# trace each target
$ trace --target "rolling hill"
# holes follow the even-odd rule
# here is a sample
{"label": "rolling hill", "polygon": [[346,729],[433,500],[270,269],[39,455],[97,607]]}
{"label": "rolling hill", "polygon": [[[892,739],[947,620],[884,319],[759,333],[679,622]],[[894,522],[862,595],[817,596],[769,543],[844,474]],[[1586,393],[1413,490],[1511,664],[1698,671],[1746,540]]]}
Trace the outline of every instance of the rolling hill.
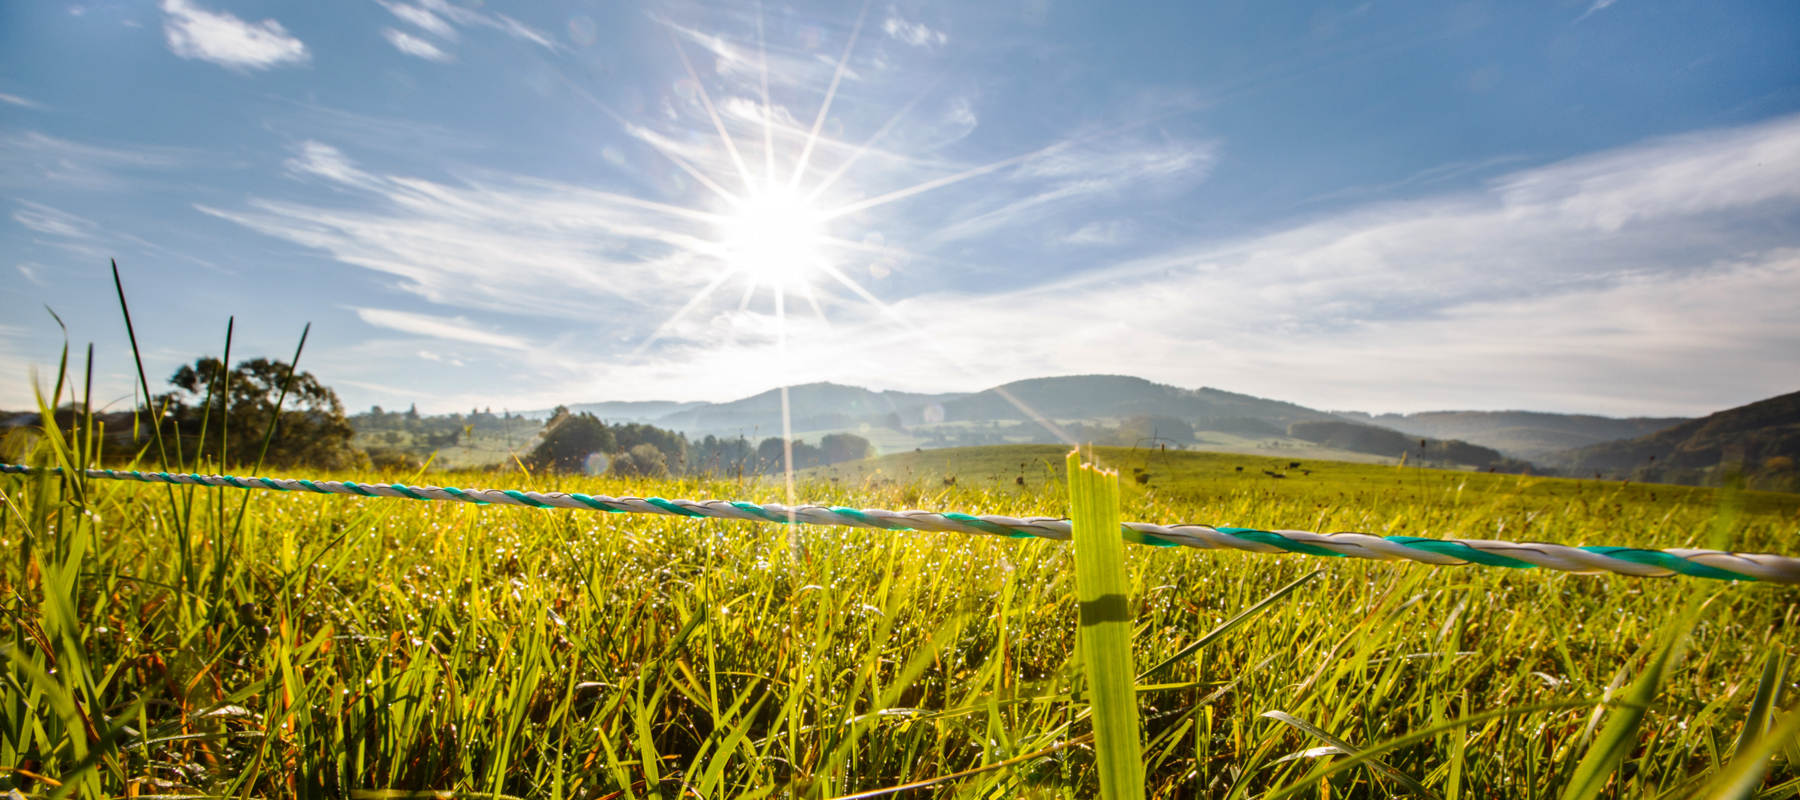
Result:
{"label": "rolling hill", "polygon": [[1602,443],[1555,453],[1543,458],[1543,463],[1573,476],[1597,475],[1639,481],[1693,485],[1717,485],[1728,470],[1742,470],[1752,488],[1779,491],[1800,491],[1800,475],[1794,468],[1800,457],[1800,391],[1722,411],[1629,440]]}
{"label": "rolling hill", "polygon": [[1334,412],[1339,416],[1396,430],[1407,434],[1443,439],[1456,439],[1492,448],[1510,457],[1535,461],[1554,453],[1604,442],[1638,437],[1687,422],[1688,418],[1614,418],[1601,416],[1520,411],[1438,411],[1407,414],[1367,414],[1359,412]]}
{"label": "rolling hill", "polygon": [[[793,429],[796,433],[844,430],[870,424],[879,427],[896,427],[908,418],[917,419],[923,407],[957,398],[962,394],[928,394],[892,391],[875,391],[859,387],[822,382],[790,387],[788,394]],[[758,430],[763,435],[778,435],[782,429],[780,389],[773,389],[750,397],[724,403],[701,403],[655,420],[656,425],[683,431],[691,435],[706,433],[735,435],[739,431]]]}
{"label": "rolling hill", "polygon": [[945,422],[1002,420],[1025,421],[1033,418],[1012,401],[1016,400],[1049,419],[1092,419],[1155,415],[1173,417],[1191,421],[1215,417],[1249,417],[1283,424],[1304,420],[1334,418],[1331,414],[1289,403],[1203,387],[1190,390],[1128,376],[1090,375],[1041,378],[1016,381],[942,404]]}

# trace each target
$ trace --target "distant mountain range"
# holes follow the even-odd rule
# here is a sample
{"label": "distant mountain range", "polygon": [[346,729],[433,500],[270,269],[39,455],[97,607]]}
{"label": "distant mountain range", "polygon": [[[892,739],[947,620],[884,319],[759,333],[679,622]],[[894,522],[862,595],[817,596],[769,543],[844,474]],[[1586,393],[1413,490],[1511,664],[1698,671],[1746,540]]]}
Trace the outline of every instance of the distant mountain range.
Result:
{"label": "distant mountain range", "polygon": [[[1066,376],[1018,381],[974,393],[931,394],[873,390],[824,382],[790,386],[788,403],[792,429],[797,435],[873,428],[904,432],[917,428],[995,425],[1021,429],[1012,436],[1059,440],[1040,421],[1102,424],[1136,416],[1161,416],[1203,424],[1216,418],[1235,428],[1262,423],[1256,435],[1280,436],[1289,422],[1336,418],[1331,414],[1290,403],[1207,388],[1189,390],[1128,376]],[[781,394],[779,389],[724,403],[656,401],[569,404],[570,411],[586,411],[611,421],[644,422],[698,436],[772,435],[782,430]],[[546,411],[524,412],[528,416],[549,416]]]}
{"label": "distant mountain range", "polygon": [[[1029,442],[1086,441],[1109,436],[1124,444],[1147,439],[1226,449],[1319,445],[1288,434],[1291,424],[1321,421],[1354,422],[1436,441],[1462,441],[1492,449],[1510,459],[1537,461],[1571,448],[1640,436],[1688,421],[1683,418],[1618,418],[1516,411],[1492,412],[1454,411],[1401,415],[1322,411],[1292,403],[1209,388],[1187,389],[1128,376],[1086,375],[1021,380],[973,393],[936,394],[873,390],[830,383],[796,385],[787,392],[794,435],[811,439],[833,432],[858,432],[886,450]],[[568,406],[616,422],[640,422],[682,431],[693,438],[764,438],[782,431],[781,391],[772,390],[723,403],[662,401],[585,403]],[[1406,437],[1340,434],[1327,447],[1395,459],[1402,453],[1389,445]]]}

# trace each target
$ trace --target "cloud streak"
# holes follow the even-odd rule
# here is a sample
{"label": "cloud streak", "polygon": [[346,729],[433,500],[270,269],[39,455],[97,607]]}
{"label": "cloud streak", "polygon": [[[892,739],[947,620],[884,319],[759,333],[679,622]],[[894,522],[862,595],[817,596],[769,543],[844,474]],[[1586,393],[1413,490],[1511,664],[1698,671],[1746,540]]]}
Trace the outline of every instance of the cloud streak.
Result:
{"label": "cloud streak", "polygon": [[479,345],[507,350],[524,351],[532,349],[532,345],[523,338],[481,330],[463,317],[448,318],[393,310],[369,308],[354,308],[359,317],[368,324],[397,331],[433,338]]}
{"label": "cloud streak", "polygon": [[39,189],[47,184],[63,188],[89,190],[118,190],[130,184],[126,173],[167,170],[183,165],[189,153],[169,148],[116,149],[61,139],[33,131],[0,136],[0,185],[23,189]]}
{"label": "cloud streak", "polygon": [[381,31],[384,38],[398,50],[405,54],[441,63],[450,61],[451,57],[432,43],[420,38],[392,28],[386,28]]}
{"label": "cloud streak", "polygon": [[363,171],[334,147],[310,141],[286,164],[291,173],[324,180],[357,194],[364,204],[353,208],[328,208],[268,200],[253,200],[248,211],[199,207],[201,211],[304,246],[325,250],[340,261],[402,278],[402,287],[440,304],[539,317],[589,318],[602,311],[624,311],[644,298],[704,282],[711,265],[696,269],[695,262],[718,251],[708,224],[679,209],[554,182],[504,176],[485,182],[450,185],[409,177],[376,175]]}

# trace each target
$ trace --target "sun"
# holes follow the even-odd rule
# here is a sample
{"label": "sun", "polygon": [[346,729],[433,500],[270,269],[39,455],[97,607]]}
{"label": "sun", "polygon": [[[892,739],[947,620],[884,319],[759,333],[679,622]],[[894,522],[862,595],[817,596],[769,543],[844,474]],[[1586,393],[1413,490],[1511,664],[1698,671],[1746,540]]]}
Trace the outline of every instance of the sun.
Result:
{"label": "sun", "polygon": [[724,242],[730,266],[756,282],[776,286],[790,286],[801,281],[821,264],[822,217],[808,205],[802,197],[787,187],[778,186],[747,196],[725,223]]}

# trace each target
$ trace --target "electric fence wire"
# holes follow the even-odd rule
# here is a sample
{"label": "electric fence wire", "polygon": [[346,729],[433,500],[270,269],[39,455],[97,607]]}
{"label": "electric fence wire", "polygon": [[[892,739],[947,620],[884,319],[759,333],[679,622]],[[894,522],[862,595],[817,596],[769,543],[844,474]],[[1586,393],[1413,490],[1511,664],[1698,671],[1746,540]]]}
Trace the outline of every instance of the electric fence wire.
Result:
{"label": "electric fence wire", "polygon": [[[1721,580],[1752,581],[1800,585],[1800,558],[1704,549],[1675,548],[1659,550],[1617,546],[1571,546],[1551,543],[1385,536],[1353,532],[1324,533],[1188,524],[1164,525],[1126,521],[1121,532],[1126,540],[1145,545],[1237,550],[1264,554],[1297,553],[1316,556],[1415,561],[1438,566],[1482,565],[1523,569],[1536,567],[1581,574],[1606,572],[1639,577],[1689,576]],[[540,508],[666,515],[762,522],[957,533],[1065,540],[1072,537],[1068,519],[910,510],[898,511],[805,505],[793,507],[737,501],[594,496],[585,494],[212,475],[91,469],[84,471],[89,479],[472,503]],[[0,463],[0,474],[61,473],[61,468],[42,468]]]}

